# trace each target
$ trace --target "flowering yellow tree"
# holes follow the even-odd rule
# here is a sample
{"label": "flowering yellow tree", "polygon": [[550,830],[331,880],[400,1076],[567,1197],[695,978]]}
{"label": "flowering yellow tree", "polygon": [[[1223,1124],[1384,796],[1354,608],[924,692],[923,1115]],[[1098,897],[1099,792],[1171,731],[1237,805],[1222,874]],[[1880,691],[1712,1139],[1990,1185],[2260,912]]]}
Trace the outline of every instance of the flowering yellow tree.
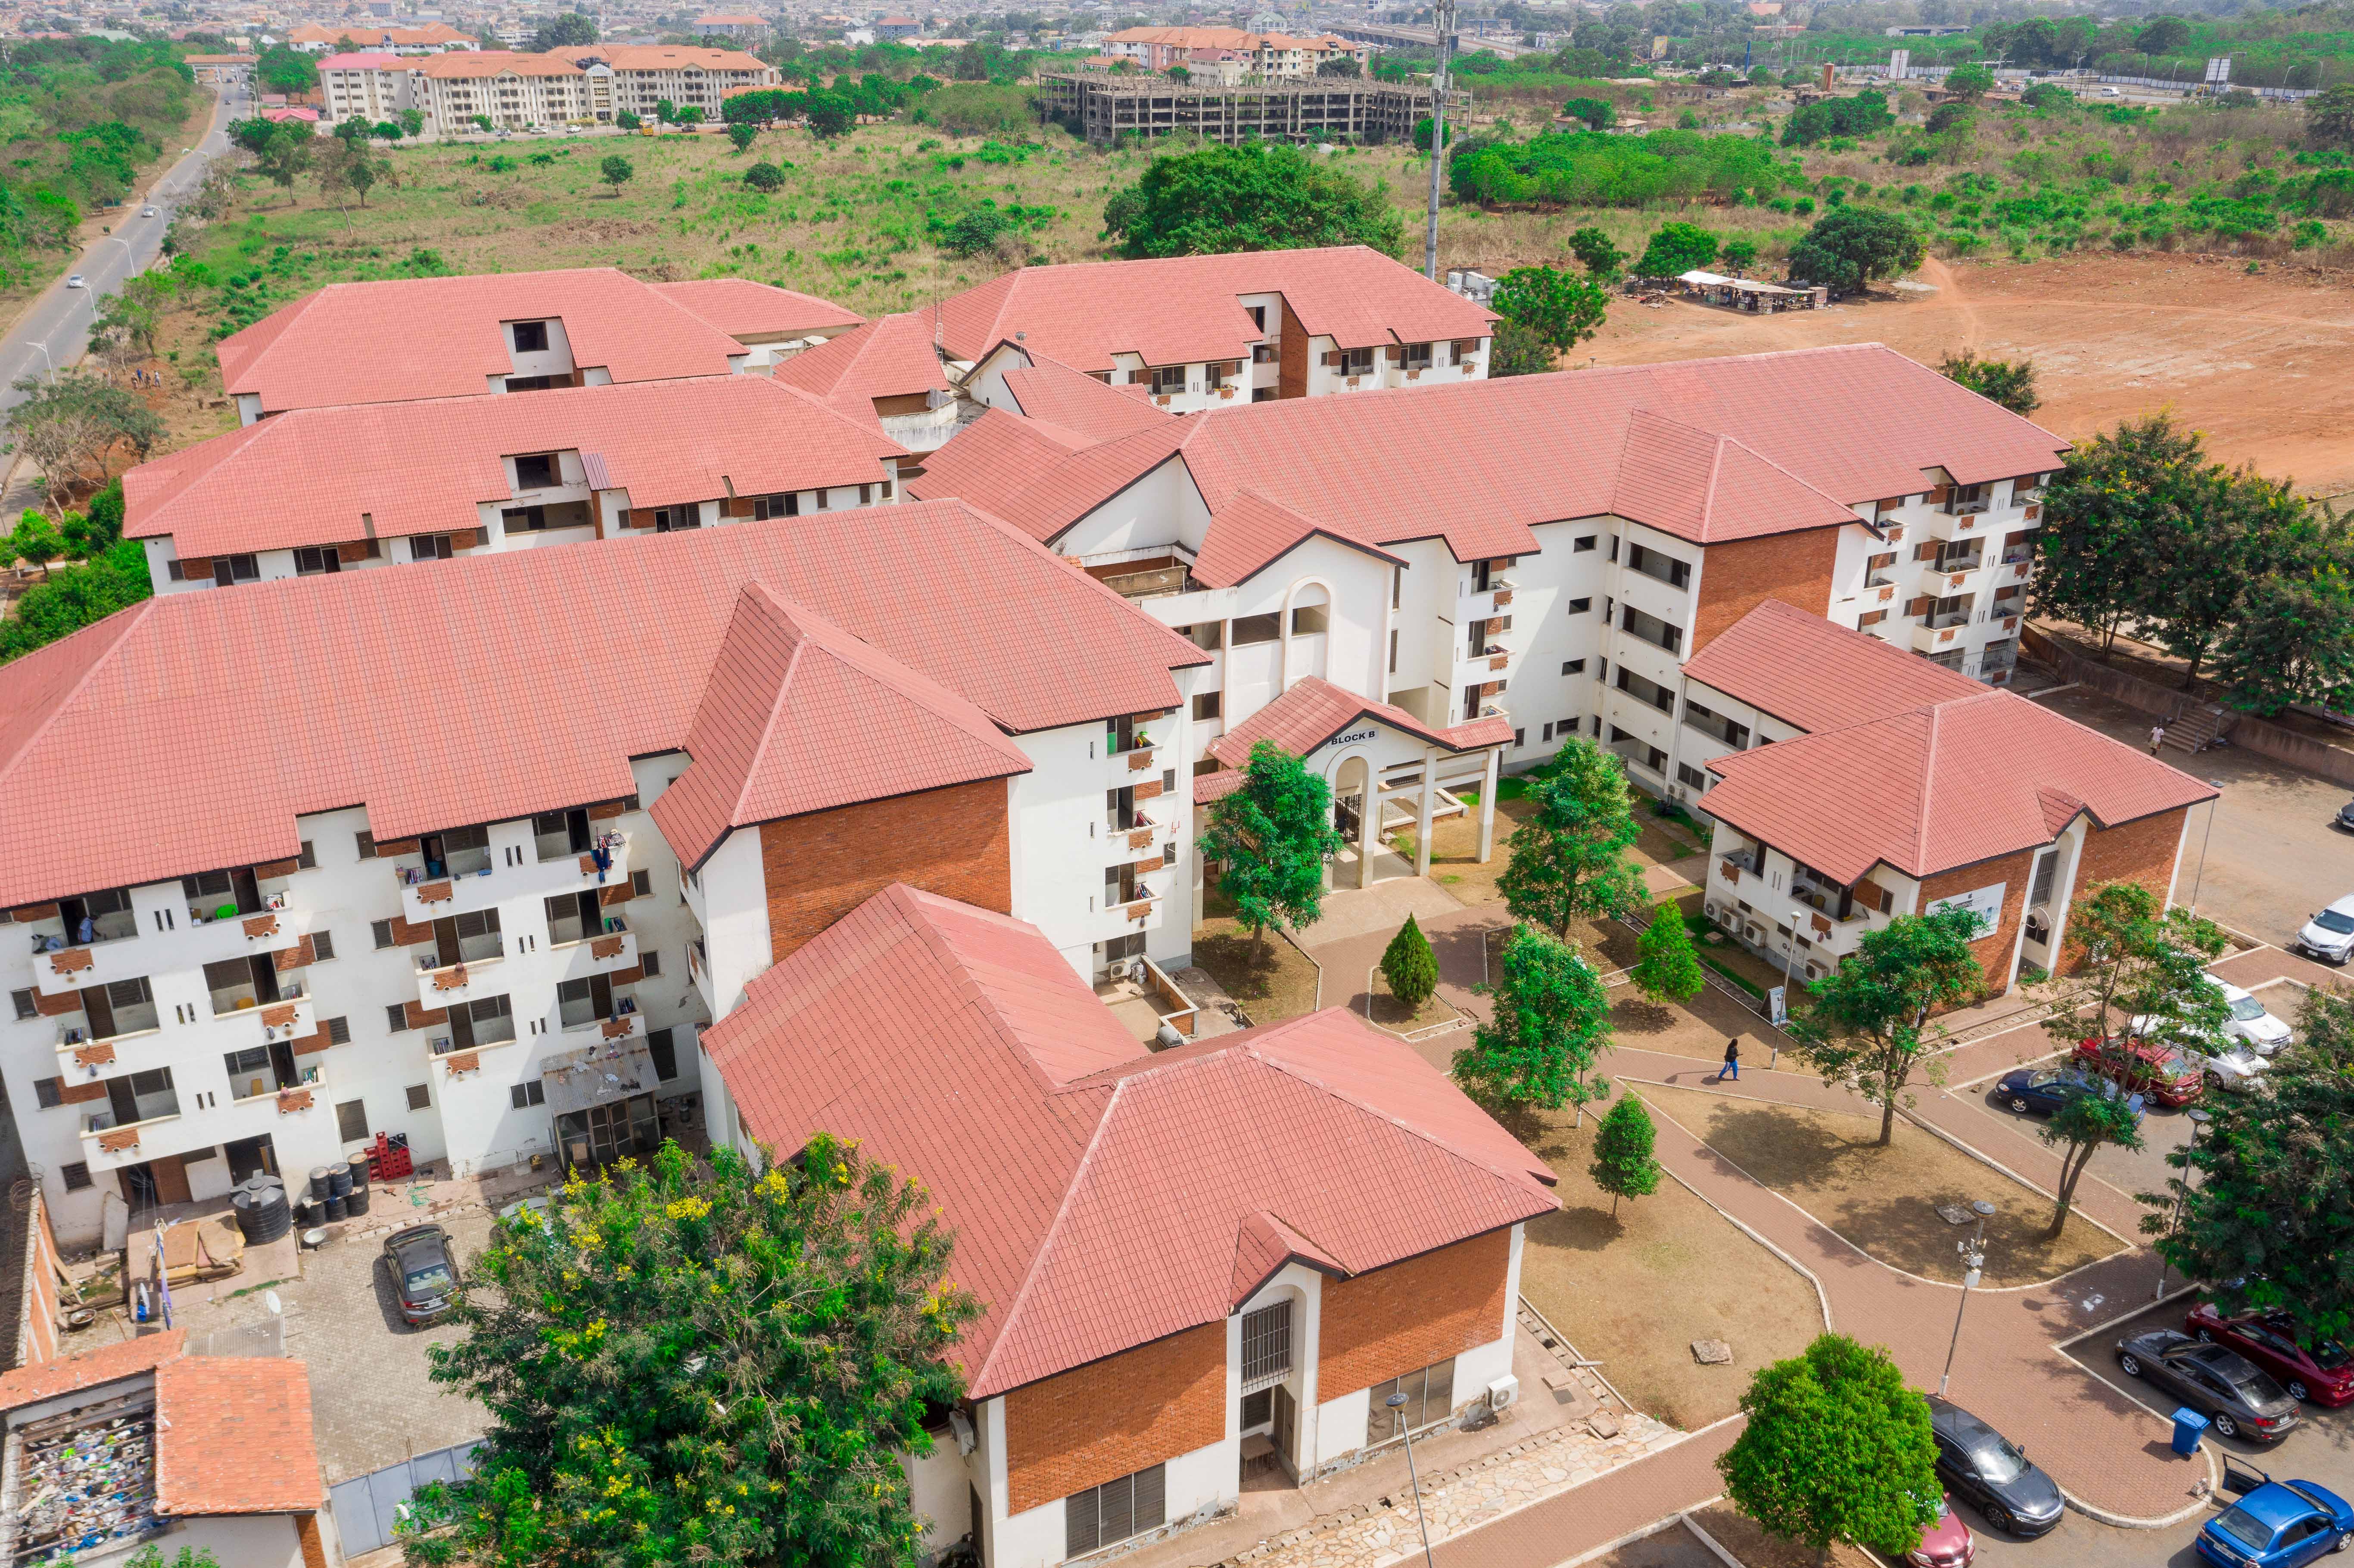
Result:
{"label": "flowering yellow tree", "polygon": [[853,1565],[915,1560],[922,1525],[909,1503],[902,1455],[929,1452],[925,1415],[961,1397],[964,1378],[948,1352],[979,1304],[945,1280],[953,1242],[922,1188],[864,1160],[856,1145],[819,1134],[790,1165],[720,1150],[703,1162],[667,1143],[647,1167],[623,1160],[602,1180],[568,1181],[548,1211],[500,1222],[482,1254],[463,1268],[456,1314],[464,1336],[432,1351],[434,1379],[462,1387],[492,1412],[472,1480],[422,1491],[403,1542],[409,1564],[511,1568],[765,1563]]}

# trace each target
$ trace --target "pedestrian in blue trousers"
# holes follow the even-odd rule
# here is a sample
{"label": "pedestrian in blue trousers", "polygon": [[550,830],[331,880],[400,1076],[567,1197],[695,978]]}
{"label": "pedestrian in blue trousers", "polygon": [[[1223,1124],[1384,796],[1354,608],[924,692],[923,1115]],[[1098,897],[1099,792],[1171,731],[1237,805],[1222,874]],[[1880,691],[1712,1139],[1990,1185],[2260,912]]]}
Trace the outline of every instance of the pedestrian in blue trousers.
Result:
{"label": "pedestrian in blue trousers", "polygon": [[1723,1064],[1720,1073],[1720,1082],[1730,1080],[1737,1081],[1739,1077],[1739,1059],[1738,1038],[1728,1038],[1725,1049]]}

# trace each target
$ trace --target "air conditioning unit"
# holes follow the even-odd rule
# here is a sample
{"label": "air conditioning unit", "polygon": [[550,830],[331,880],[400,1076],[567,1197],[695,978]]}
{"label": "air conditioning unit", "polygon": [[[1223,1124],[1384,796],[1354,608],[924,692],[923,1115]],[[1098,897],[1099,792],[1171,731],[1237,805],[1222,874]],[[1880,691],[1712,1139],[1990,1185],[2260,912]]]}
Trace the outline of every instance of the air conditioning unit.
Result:
{"label": "air conditioning unit", "polygon": [[1499,1413],[1517,1404],[1520,1393],[1520,1383],[1517,1377],[1510,1374],[1488,1383],[1486,1393],[1490,1413]]}

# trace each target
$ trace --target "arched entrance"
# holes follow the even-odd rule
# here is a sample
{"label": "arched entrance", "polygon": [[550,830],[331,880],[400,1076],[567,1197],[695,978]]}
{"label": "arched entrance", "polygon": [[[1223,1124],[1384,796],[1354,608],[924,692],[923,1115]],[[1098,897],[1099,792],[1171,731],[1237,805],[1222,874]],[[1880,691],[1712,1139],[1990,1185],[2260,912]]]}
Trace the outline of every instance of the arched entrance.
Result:
{"label": "arched entrance", "polygon": [[1377,838],[1380,804],[1375,796],[1371,765],[1365,753],[1355,751],[1345,754],[1332,771],[1331,786],[1334,828],[1345,843],[1335,867],[1334,885],[1360,888],[1369,885],[1372,852]]}

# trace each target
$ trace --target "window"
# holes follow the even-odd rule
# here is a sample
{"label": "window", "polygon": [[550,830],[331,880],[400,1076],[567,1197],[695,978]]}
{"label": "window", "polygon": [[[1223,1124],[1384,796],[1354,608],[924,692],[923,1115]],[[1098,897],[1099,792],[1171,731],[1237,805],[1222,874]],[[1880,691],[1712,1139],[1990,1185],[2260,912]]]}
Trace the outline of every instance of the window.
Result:
{"label": "window", "polygon": [[766,520],[771,518],[795,516],[800,513],[799,495],[792,493],[778,493],[754,497],[754,516],[756,520]]}
{"label": "window", "polygon": [[340,1139],[346,1144],[362,1141],[368,1138],[369,1128],[364,1101],[356,1099],[337,1104],[335,1107]]}
{"label": "window", "polygon": [[1157,396],[1182,394],[1186,390],[1186,366],[1153,367],[1150,372],[1150,391]]}
{"label": "window", "polygon": [[544,353],[548,347],[548,334],[546,322],[515,322],[512,326],[514,351],[518,353]]}
{"label": "window", "polygon": [[451,559],[452,555],[452,543],[448,534],[413,535],[409,539],[410,558],[412,562]]}
{"label": "window", "polygon": [[1233,641],[1238,646],[1274,641],[1280,638],[1280,614],[1268,613],[1235,619],[1233,622]]}
{"label": "window", "polygon": [[93,1184],[87,1162],[69,1162],[60,1167],[60,1172],[65,1189],[69,1192],[90,1188]]}
{"label": "window", "polygon": [[1430,368],[1433,363],[1433,344],[1426,343],[1404,344],[1404,367],[1408,370],[1423,370]]}
{"label": "window", "polygon": [[1159,1465],[1075,1494],[1066,1499],[1066,1556],[1076,1557],[1161,1527],[1165,1521],[1165,1466]]}
{"label": "window", "polygon": [[349,1021],[346,1016],[337,1016],[323,1021],[322,1027],[331,1044],[346,1044],[351,1039]]}
{"label": "window", "polygon": [[1553,725],[1549,722],[1543,726],[1541,736],[1542,741],[1550,743],[1553,736]]}
{"label": "window", "polygon": [[410,1027],[405,1004],[400,1003],[387,1004],[387,1025],[388,1030],[394,1033],[404,1032]]}
{"label": "window", "polygon": [[1573,553],[1589,552],[1595,549],[1597,544],[1597,535],[1589,535],[1577,537],[1573,543]]}
{"label": "window", "polygon": [[544,531],[546,525],[545,506],[532,506],[503,509],[501,515],[504,527],[507,532],[528,531]]}
{"label": "window", "polygon": [[654,525],[657,533],[691,530],[701,527],[700,503],[684,503],[654,509]]}
{"label": "window", "polygon": [[1680,654],[1683,632],[1682,629],[1628,605],[1621,608],[1620,625],[1623,630],[1673,654]]}
{"label": "window", "polygon": [[528,1082],[511,1086],[511,1104],[514,1108],[524,1108],[543,1104],[545,1100],[544,1083],[540,1080],[535,1079]]}
{"label": "window", "polygon": [[1186,637],[1202,650],[1215,652],[1223,646],[1223,622],[1210,621],[1175,628],[1179,634]]}
{"label": "window", "polygon": [[429,1086],[422,1084],[407,1086],[406,1094],[408,1108],[413,1111],[426,1109],[430,1106]]}
{"label": "window", "polygon": [[1690,564],[1638,545],[1629,546],[1628,563],[1633,568],[1679,589],[1688,586],[1690,576]]}
{"label": "window", "polygon": [[1374,366],[1373,349],[1366,347],[1347,350],[1343,355],[1341,368],[1345,375],[1358,376],[1373,373]]}
{"label": "window", "polygon": [[1561,668],[1561,674],[1565,677],[1584,673],[1586,661],[1581,658],[1564,662]]}
{"label": "window", "polygon": [[331,932],[321,930],[311,934],[314,961],[331,960],[335,957]]}
{"label": "window", "polygon": [[301,841],[297,860],[298,869],[316,869],[316,863],[313,841]]}
{"label": "window", "polygon": [[1213,692],[1198,694],[1193,700],[1193,716],[1196,721],[1214,720],[1220,718],[1222,694]]}
{"label": "window", "polygon": [[643,951],[641,956],[641,962],[643,975],[647,977],[659,977],[661,973],[659,951]]}
{"label": "window", "polygon": [[1329,623],[1329,611],[1325,605],[1296,607],[1291,613],[1291,631],[1293,635],[1310,635],[1327,631]]}
{"label": "window", "polygon": [[1704,790],[1707,787],[1707,778],[1702,770],[1689,764],[1679,763],[1677,769],[1679,782],[1694,790]]}
{"label": "window", "polygon": [[294,554],[297,575],[302,576],[339,573],[341,565],[339,554],[334,546],[307,546],[296,548]]}
{"label": "window", "polygon": [[35,993],[32,989],[21,989],[11,992],[16,1019],[22,1020],[37,1016],[38,1010]]}
{"label": "window", "polygon": [[[1447,1419],[1452,1412],[1454,1362],[1452,1359],[1374,1386],[1370,1392],[1366,1446],[1387,1442],[1405,1434]],[[1405,1404],[1395,1411],[1386,1406],[1390,1396],[1400,1392],[1406,1395]]]}
{"label": "window", "polygon": [[632,871],[631,880],[632,897],[648,895],[651,892],[651,872],[643,869]]}
{"label": "window", "polygon": [[56,1076],[37,1080],[34,1085],[37,1107],[41,1108],[53,1108],[62,1104],[62,1078]]}
{"label": "window", "polygon": [[375,946],[378,950],[395,946],[395,939],[392,920],[381,919],[372,922],[371,929]]}
{"label": "window", "polygon": [[1592,600],[1590,597],[1581,597],[1569,599],[1566,603],[1566,613],[1573,615],[1589,612],[1592,608]]}
{"label": "window", "polygon": [[1287,1378],[1292,1369],[1292,1302],[1288,1298],[1242,1316],[1242,1390],[1247,1394]]}
{"label": "window", "polygon": [[175,1088],[172,1072],[169,1065],[130,1074],[130,1083],[133,1095],[144,1097],[164,1093]]}
{"label": "window", "polygon": [[514,457],[517,489],[533,490],[552,487],[559,482],[556,454],[545,453]]}
{"label": "window", "polygon": [[646,1038],[649,1054],[657,1070],[658,1078],[663,1081],[673,1080],[678,1075],[673,1029],[650,1030]]}
{"label": "window", "polygon": [[217,556],[213,558],[215,585],[225,587],[236,582],[253,581],[259,578],[258,556],[250,554]]}

